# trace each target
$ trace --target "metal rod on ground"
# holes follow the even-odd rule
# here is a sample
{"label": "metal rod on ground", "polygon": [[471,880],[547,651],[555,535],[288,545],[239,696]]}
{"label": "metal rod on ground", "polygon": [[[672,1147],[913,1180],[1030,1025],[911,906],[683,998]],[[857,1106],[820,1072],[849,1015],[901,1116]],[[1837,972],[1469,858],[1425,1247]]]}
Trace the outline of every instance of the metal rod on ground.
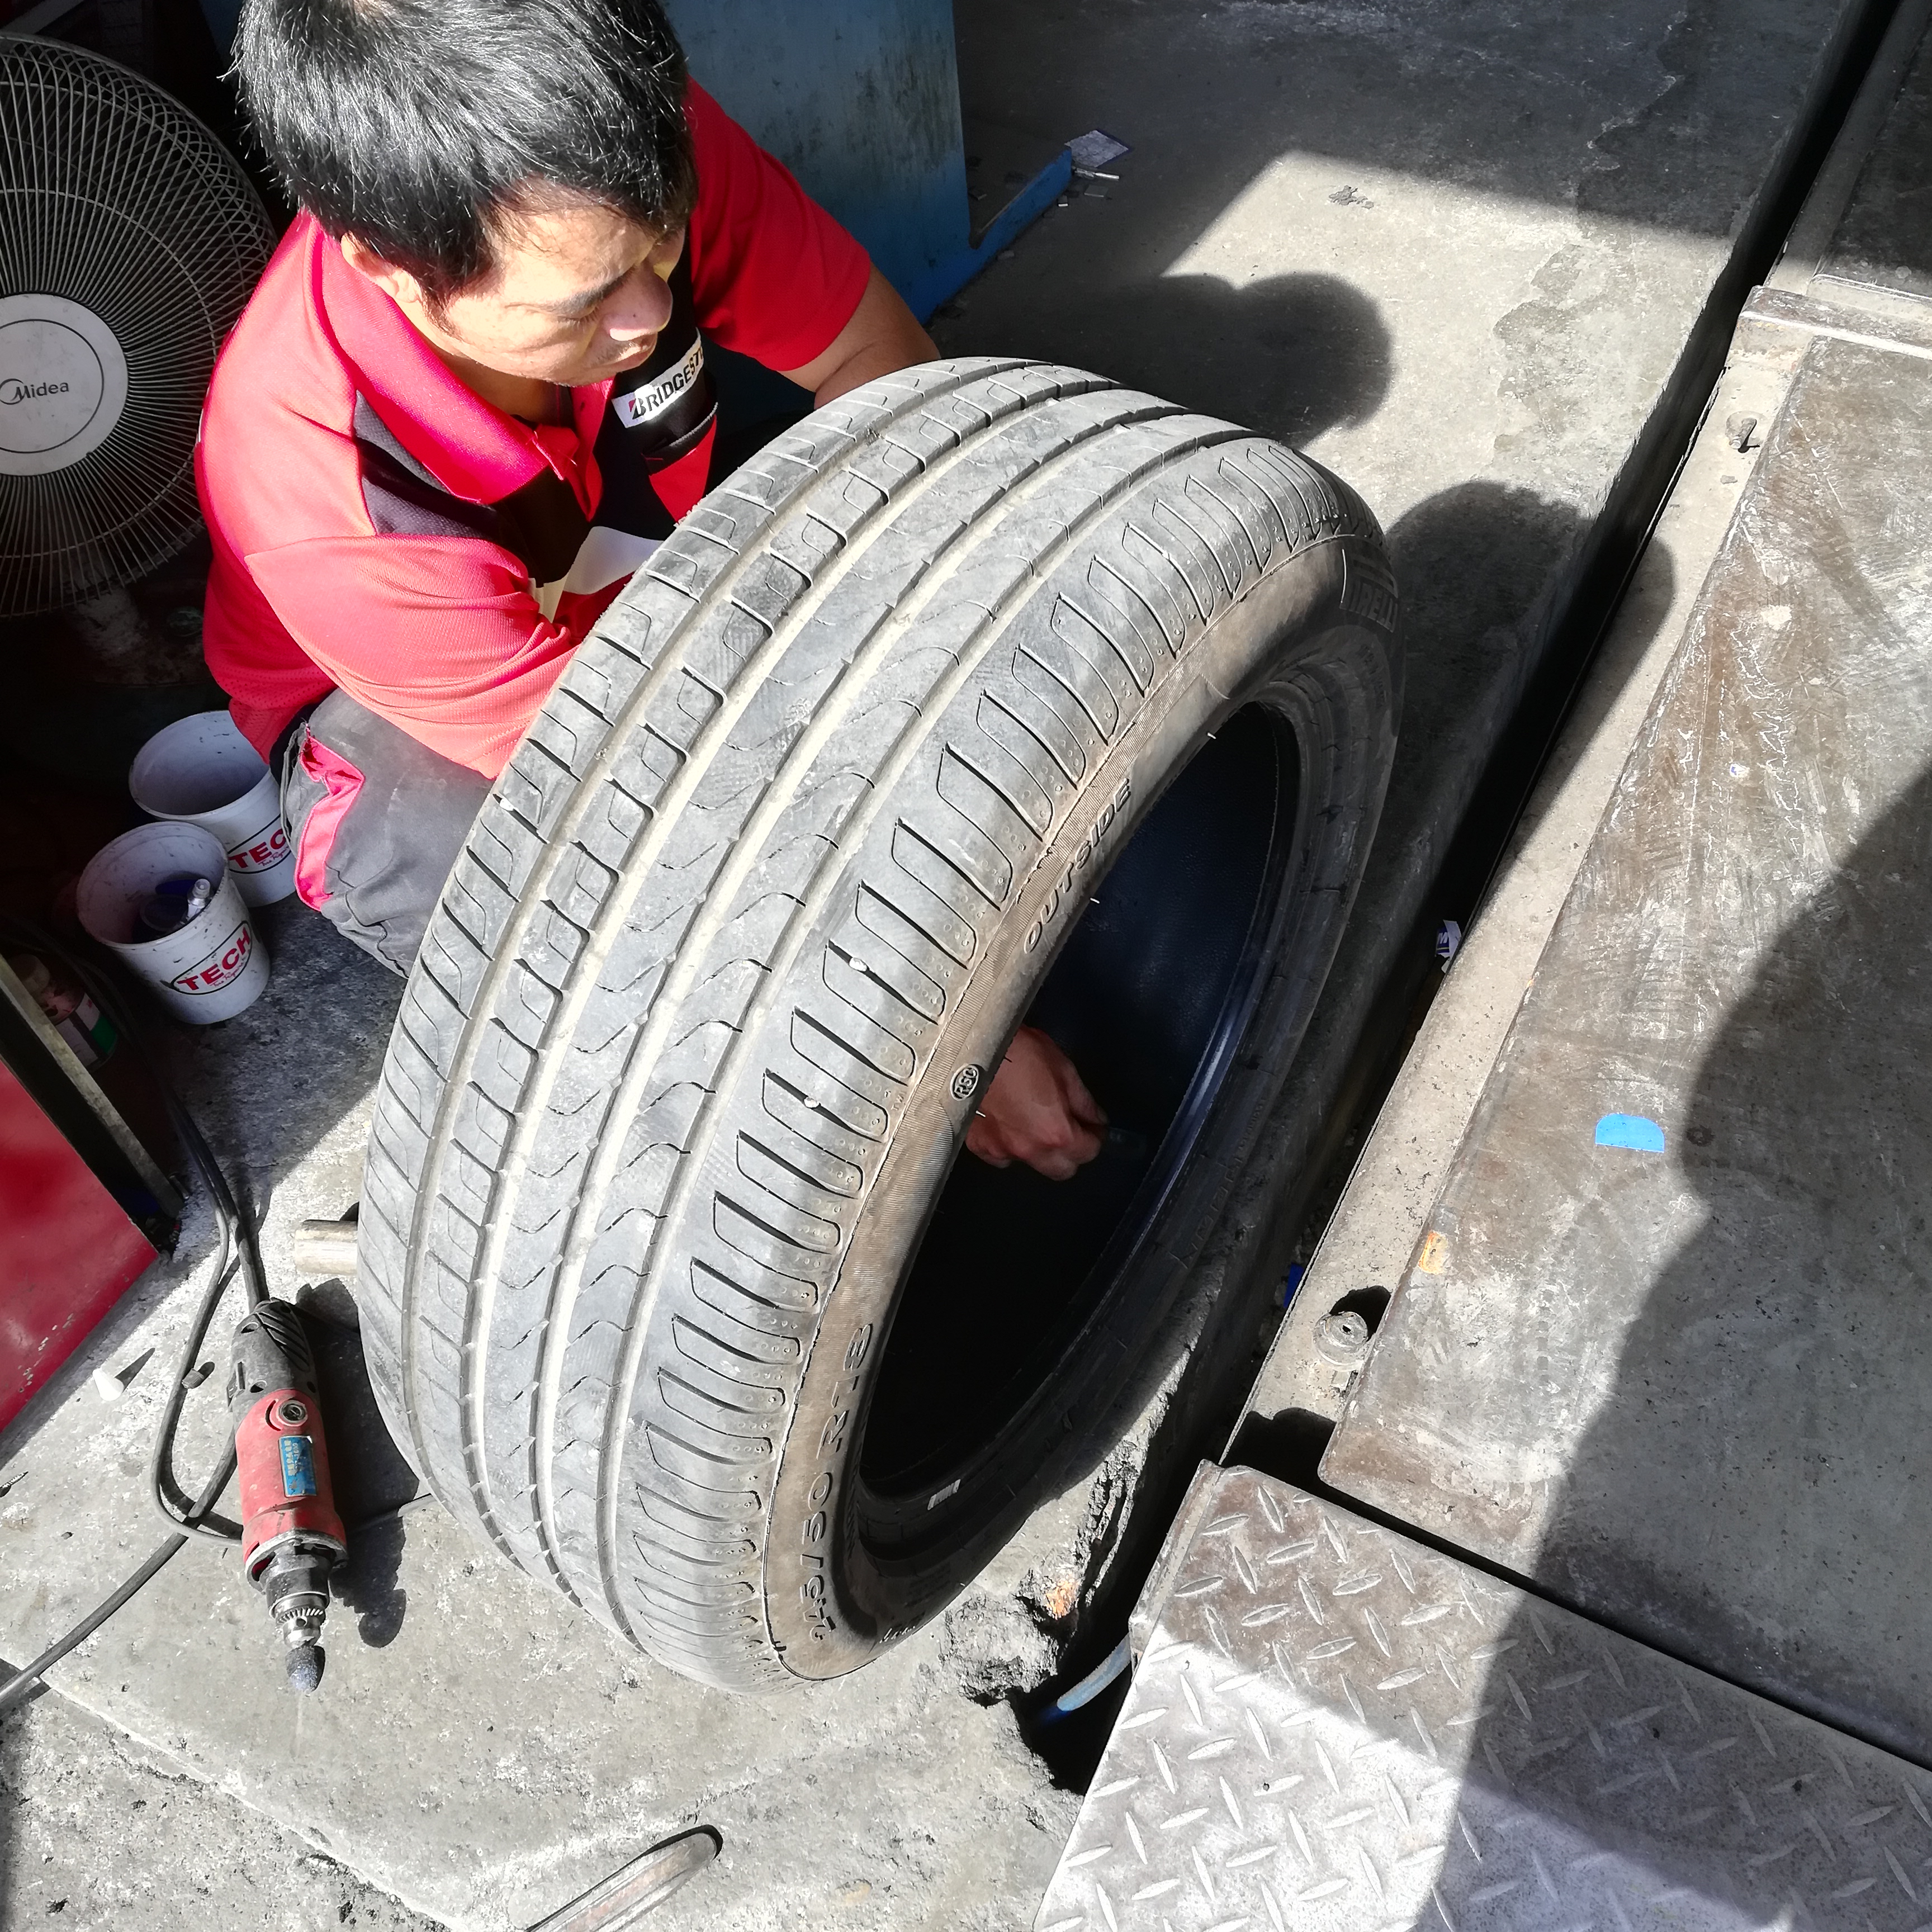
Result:
{"label": "metal rod on ground", "polygon": [[531,1928],[530,1932],[620,1932],[663,1901],[716,1857],[722,1844],[718,1834],[707,1827],[701,1827],[655,1846]]}
{"label": "metal rod on ground", "polygon": [[291,1262],[295,1274],[302,1279],[354,1280],[356,1273],[356,1222],[353,1220],[329,1220],[309,1218],[299,1224],[291,1244]]}

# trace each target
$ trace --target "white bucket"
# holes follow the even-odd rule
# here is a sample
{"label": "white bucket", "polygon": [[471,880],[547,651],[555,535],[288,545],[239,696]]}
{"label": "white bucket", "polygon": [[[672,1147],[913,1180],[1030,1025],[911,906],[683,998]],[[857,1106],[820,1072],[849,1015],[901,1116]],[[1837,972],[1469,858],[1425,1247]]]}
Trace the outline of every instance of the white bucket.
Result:
{"label": "white bucket", "polygon": [[[80,880],[76,908],[85,929],[155,987],[164,1004],[176,1016],[190,1023],[210,1024],[232,1017],[251,1004],[268,983],[268,964],[217,838],[194,824],[165,821],[140,826],[111,842],[91,860]],[[142,901],[170,877],[184,874],[216,881],[215,896],[201,914],[173,933],[156,938],[137,938],[137,912]]]}
{"label": "white bucket", "polygon": [[280,899],[296,890],[294,854],[281,815],[278,785],[274,774],[224,710],[185,717],[165,728],[145,743],[130,768],[128,787],[136,805],[154,818],[202,826],[222,843],[227,863],[244,902],[257,906]]}

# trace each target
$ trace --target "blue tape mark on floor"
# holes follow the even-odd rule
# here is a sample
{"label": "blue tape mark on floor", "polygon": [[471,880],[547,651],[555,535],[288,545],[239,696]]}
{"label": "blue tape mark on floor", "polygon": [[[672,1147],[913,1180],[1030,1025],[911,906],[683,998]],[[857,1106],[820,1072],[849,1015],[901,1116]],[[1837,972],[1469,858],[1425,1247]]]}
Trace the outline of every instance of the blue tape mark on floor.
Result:
{"label": "blue tape mark on floor", "polygon": [[1658,1123],[1646,1117],[1624,1114],[1610,1114],[1600,1118],[1595,1126],[1594,1140],[1597,1145],[1624,1148],[1646,1152],[1660,1153],[1665,1150],[1665,1132]]}

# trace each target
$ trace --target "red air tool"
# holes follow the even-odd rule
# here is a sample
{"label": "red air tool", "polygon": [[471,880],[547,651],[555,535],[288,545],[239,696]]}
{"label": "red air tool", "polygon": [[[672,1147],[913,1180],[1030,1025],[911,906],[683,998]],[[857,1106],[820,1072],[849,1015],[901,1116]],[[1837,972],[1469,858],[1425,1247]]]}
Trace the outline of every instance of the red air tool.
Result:
{"label": "red air tool", "polygon": [[313,1358],[298,1311],[291,1304],[271,1299],[254,1307],[234,1330],[227,1394],[239,1474],[244,1574],[267,1599],[269,1612],[289,1648],[286,1664],[289,1681],[297,1690],[312,1690],[320,1682],[322,1660],[318,1642],[329,1602],[328,1576],[346,1555],[344,1526],[334,1508]]}

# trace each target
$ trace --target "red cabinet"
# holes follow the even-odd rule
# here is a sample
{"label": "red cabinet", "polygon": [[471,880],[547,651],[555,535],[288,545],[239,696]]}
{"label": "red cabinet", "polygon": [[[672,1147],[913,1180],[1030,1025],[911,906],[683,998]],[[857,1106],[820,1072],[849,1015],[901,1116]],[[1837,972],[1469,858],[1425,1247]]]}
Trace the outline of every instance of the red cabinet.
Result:
{"label": "red cabinet", "polygon": [[0,1063],[0,1429],[6,1425],[154,1257],[155,1250],[8,1067]]}

